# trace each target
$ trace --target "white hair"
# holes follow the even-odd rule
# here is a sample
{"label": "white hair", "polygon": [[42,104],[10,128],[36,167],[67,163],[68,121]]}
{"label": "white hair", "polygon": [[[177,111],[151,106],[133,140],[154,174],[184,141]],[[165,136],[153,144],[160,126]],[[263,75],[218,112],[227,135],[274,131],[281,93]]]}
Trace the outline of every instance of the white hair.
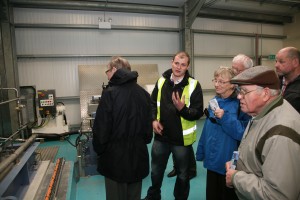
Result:
{"label": "white hair", "polygon": [[251,58],[243,54],[239,54],[235,56],[232,61],[234,63],[240,62],[244,64],[243,65],[245,68],[246,69],[253,67],[253,62]]}
{"label": "white hair", "polygon": [[[269,87],[270,93],[270,95],[273,96],[278,96],[280,94],[280,90],[278,89],[270,89]],[[265,88],[264,87],[258,86],[257,85],[257,89],[261,90]]]}

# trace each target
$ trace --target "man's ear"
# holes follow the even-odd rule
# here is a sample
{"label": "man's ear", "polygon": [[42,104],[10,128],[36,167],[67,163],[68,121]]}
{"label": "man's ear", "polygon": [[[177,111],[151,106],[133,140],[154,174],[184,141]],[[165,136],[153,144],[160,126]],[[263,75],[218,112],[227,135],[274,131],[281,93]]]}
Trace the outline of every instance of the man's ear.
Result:
{"label": "man's ear", "polygon": [[264,101],[268,101],[271,97],[271,92],[269,88],[267,87],[265,88],[263,88],[262,95],[263,95],[263,99]]}
{"label": "man's ear", "polygon": [[298,67],[300,64],[300,60],[298,58],[294,58],[293,60],[292,58],[292,63],[294,67]]}

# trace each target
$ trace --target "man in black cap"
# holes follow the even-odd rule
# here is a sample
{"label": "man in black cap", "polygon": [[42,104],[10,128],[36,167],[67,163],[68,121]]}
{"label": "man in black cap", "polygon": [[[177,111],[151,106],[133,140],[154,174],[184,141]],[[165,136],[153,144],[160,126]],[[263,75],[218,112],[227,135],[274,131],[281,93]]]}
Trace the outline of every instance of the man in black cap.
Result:
{"label": "man in black cap", "polygon": [[231,161],[226,163],[226,186],[235,188],[236,193],[240,199],[281,199],[279,200],[291,199],[300,200],[300,175],[299,171],[300,161],[300,123],[299,125],[300,115],[280,94],[280,83],[276,73],[272,68],[261,66],[257,66],[246,70],[232,79],[230,83],[237,84],[239,93],[238,97],[240,100],[241,110],[247,113],[253,117],[245,131],[244,135],[238,150],[239,160],[238,158],[236,169],[231,169]]}

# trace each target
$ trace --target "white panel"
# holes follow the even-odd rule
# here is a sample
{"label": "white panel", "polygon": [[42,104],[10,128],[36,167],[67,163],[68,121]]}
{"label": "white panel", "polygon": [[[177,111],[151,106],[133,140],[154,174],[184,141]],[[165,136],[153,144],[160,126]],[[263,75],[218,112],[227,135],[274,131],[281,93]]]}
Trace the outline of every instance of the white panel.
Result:
{"label": "white panel", "polygon": [[214,89],[214,86],[211,80],[214,78],[214,71],[221,66],[224,66],[231,67],[231,63],[232,59],[220,58],[208,59],[210,58],[196,58],[195,61],[194,76],[200,83],[203,89]]}
{"label": "white panel", "polygon": [[272,39],[268,39],[264,38],[265,39],[259,40],[260,51],[258,52],[261,52],[262,51],[261,55],[276,55],[276,54],[283,46],[283,40]]}
{"label": "white panel", "polygon": [[202,87],[203,91],[203,97],[204,107],[207,107],[208,105],[209,100],[213,98],[215,95],[214,84],[213,86],[212,80],[214,77],[214,71],[220,67],[221,66],[225,66],[230,67],[232,59],[230,58],[212,58],[214,59],[208,58],[196,58],[195,61],[194,76],[200,83]]}
{"label": "white panel", "polygon": [[17,54],[64,54],[81,54],[85,55],[106,54],[136,54],[137,52],[140,54],[159,54],[157,53],[166,54],[171,53],[175,49],[179,49],[179,34],[171,32],[161,32],[129,31],[98,30],[94,30],[52,29],[27,29],[24,28],[20,29],[16,29],[16,38]]}
{"label": "white panel", "polygon": [[239,53],[243,53],[250,56],[254,55],[254,45],[255,41],[254,38],[247,37],[233,36],[216,35],[206,34],[195,34],[194,37],[194,52],[195,54],[216,55],[235,55]]}
{"label": "white panel", "polygon": [[263,24],[260,26],[260,30],[259,28],[257,29],[261,31],[258,31],[258,33],[263,34],[278,35],[284,35],[284,26],[282,25],[267,24]]}
{"label": "white panel", "polygon": [[[158,71],[160,77],[166,70],[171,68],[171,63],[172,57],[168,58],[169,57],[160,57],[154,58],[156,57],[146,58],[141,58],[135,57],[137,58],[128,58],[128,61],[132,64],[141,64],[139,63],[148,64],[157,64],[158,66]],[[176,54],[175,53],[180,50],[178,49],[172,53]]]}
{"label": "white panel", "polygon": [[42,62],[44,61],[38,60],[34,60],[34,62],[31,61],[33,60],[25,60],[22,62],[18,62],[18,66],[19,78],[20,86],[36,86],[36,90],[43,89],[55,89],[54,86],[54,71],[52,67],[52,63]]}
{"label": "white panel", "polygon": [[[23,8],[14,8],[14,19],[15,23],[38,23],[61,24],[91,24],[98,25],[98,17],[104,19],[104,11],[93,11],[71,10],[65,10],[45,9]],[[161,27],[168,28],[179,28],[179,16],[163,15],[142,14],[132,13],[106,12],[105,16],[106,22],[110,17],[112,20],[112,25],[133,26]]]}
{"label": "white panel", "polygon": [[108,63],[109,58],[103,60],[91,58],[83,58],[79,59],[75,58],[71,59],[22,59],[18,61],[19,79],[21,86],[34,85],[37,90],[46,89],[56,89],[56,97],[79,96],[78,76],[78,72],[77,67],[81,64],[93,64]]}
{"label": "white panel", "polygon": [[[78,65],[90,65],[107,64],[111,58],[107,57],[108,58],[84,58],[44,59],[18,59],[19,80],[21,86],[35,86],[37,90],[48,89],[56,89],[56,97],[66,97],[79,96]],[[134,58],[128,58],[128,61],[132,64],[158,64],[159,74],[160,75],[167,69],[171,68],[171,58],[158,57],[140,58],[136,57]]]}
{"label": "white panel", "polygon": [[275,69],[275,60],[263,59],[262,60],[261,66],[262,65],[272,67]]}
{"label": "white panel", "polygon": [[261,24],[259,23],[243,22],[227,20],[210,19],[206,18],[196,18],[192,26],[193,29],[207,30],[218,31],[225,31],[229,32],[246,33],[262,34],[279,35],[283,35],[283,26],[281,25]]}
{"label": "white panel", "polygon": [[80,110],[80,106],[79,99],[78,100],[70,101],[71,100],[65,101],[63,101],[65,105],[66,109],[66,114],[67,120],[69,125],[76,125],[80,124],[81,120]]}

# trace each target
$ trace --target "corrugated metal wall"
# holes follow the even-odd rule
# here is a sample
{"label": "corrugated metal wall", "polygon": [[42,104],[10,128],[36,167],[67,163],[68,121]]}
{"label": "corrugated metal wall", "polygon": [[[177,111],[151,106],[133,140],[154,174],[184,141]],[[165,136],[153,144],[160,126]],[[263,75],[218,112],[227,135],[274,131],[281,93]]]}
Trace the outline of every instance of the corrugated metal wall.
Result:
{"label": "corrugated metal wall", "polygon": [[[275,61],[270,61],[263,57],[267,55],[276,54],[279,49],[282,48],[283,43],[281,37],[269,37],[269,35],[280,36],[283,34],[283,26],[277,25],[241,22],[224,20],[208,19],[201,19],[197,18],[193,25],[193,30],[201,30],[203,33],[194,33],[194,47],[195,61],[194,59],[195,66],[194,70],[195,76],[200,82],[203,88],[207,92],[204,96],[205,106],[207,106],[207,102],[215,95],[213,89],[214,87],[211,81],[213,78],[214,71],[220,66],[226,66],[230,67],[233,56],[242,53],[252,57],[255,64],[256,39],[254,35],[258,34],[258,43],[257,54],[263,56],[262,64],[273,66]],[[206,35],[205,31],[210,32]]]}
{"label": "corrugated metal wall", "polygon": [[[21,8],[14,8],[14,20],[16,24],[25,24],[25,26],[16,26],[16,40],[20,85],[35,85],[37,89],[55,89],[57,95],[66,105],[70,124],[80,124],[78,65],[97,65],[106,64],[110,58],[109,55],[125,55],[131,64],[158,64],[159,75],[171,66],[171,56],[181,48],[181,39],[179,30],[180,18],[176,16],[105,12],[105,20],[112,19],[112,26],[121,26],[130,28],[119,30],[115,29],[109,30],[100,30],[91,26],[97,26],[99,17],[104,19],[104,12],[92,11]],[[211,80],[213,75],[213,71],[221,65],[230,66],[232,57],[239,53],[244,53],[250,56],[255,56],[255,39],[254,34],[283,35],[283,27],[278,25],[261,24],[197,18],[192,27],[193,32],[194,60],[194,75],[200,82],[205,90],[205,103],[209,100],[213,94]],[[282,46],[282,38],[259,38],[259,55],[275,54]],[[140,30],[139,27],[155,27],[155,30]],[[45,28],[31,26],[36,24],[42,24]],[[65,27],[67,25],[79,25],[75,28]],[[50,25],[64,25],[59,29]],[[88,25],[88,28],[78,27],[81,25]],[[174,30],[165,31],[166,27]],[[214,35],[214,31],[220,32]],[[243,33],[252,35],[242,35]]]}

